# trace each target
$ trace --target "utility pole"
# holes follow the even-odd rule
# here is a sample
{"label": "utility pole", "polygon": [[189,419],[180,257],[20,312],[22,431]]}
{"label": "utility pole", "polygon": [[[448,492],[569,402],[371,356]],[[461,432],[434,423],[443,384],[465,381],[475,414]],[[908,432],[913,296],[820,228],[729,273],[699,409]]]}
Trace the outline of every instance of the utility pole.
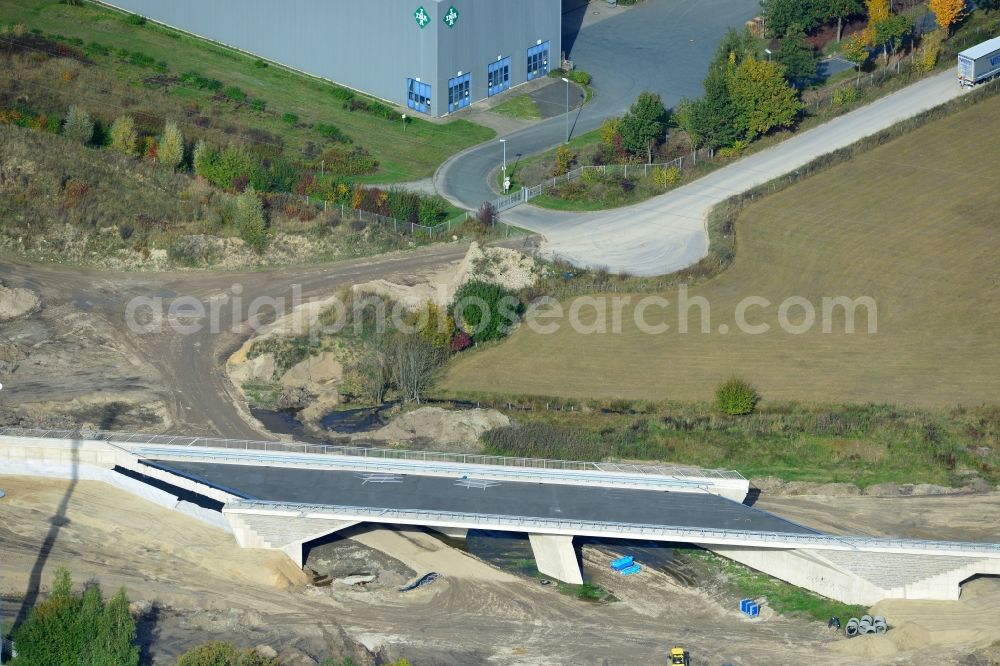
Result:
{"label": "utility pole", "polygon": [[565,120],[566,132],[565,130],[566,138],[565,140],[568,144],[570,139],[569,122],[569,84],[570,82],[568,78],[563,77],[562,80],[566,85],[566,103]]}

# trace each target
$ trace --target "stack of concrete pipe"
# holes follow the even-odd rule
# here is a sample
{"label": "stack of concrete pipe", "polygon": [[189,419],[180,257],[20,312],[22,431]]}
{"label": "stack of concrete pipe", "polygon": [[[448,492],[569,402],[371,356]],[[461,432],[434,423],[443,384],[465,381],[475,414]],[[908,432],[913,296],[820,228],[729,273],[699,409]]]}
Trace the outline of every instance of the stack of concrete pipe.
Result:
{"label": "stack of concrete pipe", "polygon": [[888,627],[884,616],[872,616],[867,614],[859,618],[851,618],[845,626],[845,633],[850,637],[866,634],[882,634],[886,633]]}

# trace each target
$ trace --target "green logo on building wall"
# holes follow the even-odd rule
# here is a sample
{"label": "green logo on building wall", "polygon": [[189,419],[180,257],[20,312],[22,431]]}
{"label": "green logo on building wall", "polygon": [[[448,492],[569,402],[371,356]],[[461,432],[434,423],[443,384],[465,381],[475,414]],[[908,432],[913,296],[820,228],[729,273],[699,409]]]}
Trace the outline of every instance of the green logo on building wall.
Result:
{"label": "green logo on building wall", "polygon": [[418,26],[422,29],[430,22],[430,18],[423,6],[420,6],[414,13],[414,18]]}
{"label": "green logo on building wall", "polygon": [[447,12],[444,16],[442,20],[449,28],[453,28],[457,22],[459,17],[459,13],[454,6],[450,6]]}

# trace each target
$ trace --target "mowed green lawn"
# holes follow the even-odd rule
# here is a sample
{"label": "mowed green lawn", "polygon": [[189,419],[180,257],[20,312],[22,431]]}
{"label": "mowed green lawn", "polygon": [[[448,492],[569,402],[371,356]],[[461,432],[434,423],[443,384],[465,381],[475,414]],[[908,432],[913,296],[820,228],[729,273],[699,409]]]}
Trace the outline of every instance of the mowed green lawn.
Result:
{"label": "mowed green lawn", "polygon": [[[444,383],[449,390],[587,397],[694,400],[710,399],[718,383],[735,374],[757,385],[765,399],[825,402],[884,402],[929,407],[996,402],[1000,396],[1000,115],[1000,96],[986,101],[924,127],[746,208],[737,225],[737,256],[733,265],[718,277],[690,290],[689,297],[702,296],[711,303],[711,334],[678,334],[677,292],[661,294],[672,302],[670,309],[650,308],[646,320],[671,324],[670,332],[653,336],[638,331],[631,306],[623,309],[622,333],[582,335],[564,324],[556,334],[542,336],[523,327],[502,345],[466,355],[454,365]],[[831,333],[823,333],[820,323],[823,297],[872,297],[878,304],[877,334],[868,335],[863,310],[858,333],[844,334],[843,316],[835,318]],[[778,305],[790,296],[803,297],[816,306],[818,323],[809,332],[795,336],[778,328]],[[771,325],[771,332],[754,336],[734,330],[736,305],[748,296],[762,296],[773,303],[769,308],[750,308],[747,320]],[[692,309],[689,319],[691,331],[700,331],[699,310]],[[793,307],[789,318],[799,324],[803,310]],[[731,328],[726,336],[717,331],[721,324]]]}
{"label": "mowed green lawn", "polygon": [[[24,24],[27,28],[101,44],[115,49],[122,48],[147,54],[157,61],[166,61],[171,75],[192,71],[242,88],[251,98],[264,100],[269,110],[297,115],[302,123],[334,124],[380,161],[380,172],[364,179],[378,182],[411,180],[430,176],[445,159],[465,148],[494,137],[494,130],[462,120],[444,123],[418,122],[403,130],[402,122],[393,124],[384,119],[342,109],[342,102],[331,95],[331,86],[322,81],[272,66],[263,69],[255,66],[255,58],[200,40],[151,25],[139,26],[128,24],[120,13],[87,3],[78,7],[63,4],[57,0],[0,0],[0,24]],[[281,135],[288,145],[304,144],[303,133],[275,120],[267,129]],[[138,77],[151,75],[150,70]]]}

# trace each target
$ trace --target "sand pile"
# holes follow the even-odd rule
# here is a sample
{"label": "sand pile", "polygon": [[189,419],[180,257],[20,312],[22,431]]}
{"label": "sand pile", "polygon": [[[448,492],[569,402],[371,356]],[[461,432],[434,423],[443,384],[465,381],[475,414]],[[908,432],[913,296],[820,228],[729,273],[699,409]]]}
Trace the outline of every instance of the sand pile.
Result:
{"label": "sand pile", "polygon": [[10,288],[0,283],[0,321],[9,321],[35,312],[40,306],[40,299],[34,291],[24,288]]}

